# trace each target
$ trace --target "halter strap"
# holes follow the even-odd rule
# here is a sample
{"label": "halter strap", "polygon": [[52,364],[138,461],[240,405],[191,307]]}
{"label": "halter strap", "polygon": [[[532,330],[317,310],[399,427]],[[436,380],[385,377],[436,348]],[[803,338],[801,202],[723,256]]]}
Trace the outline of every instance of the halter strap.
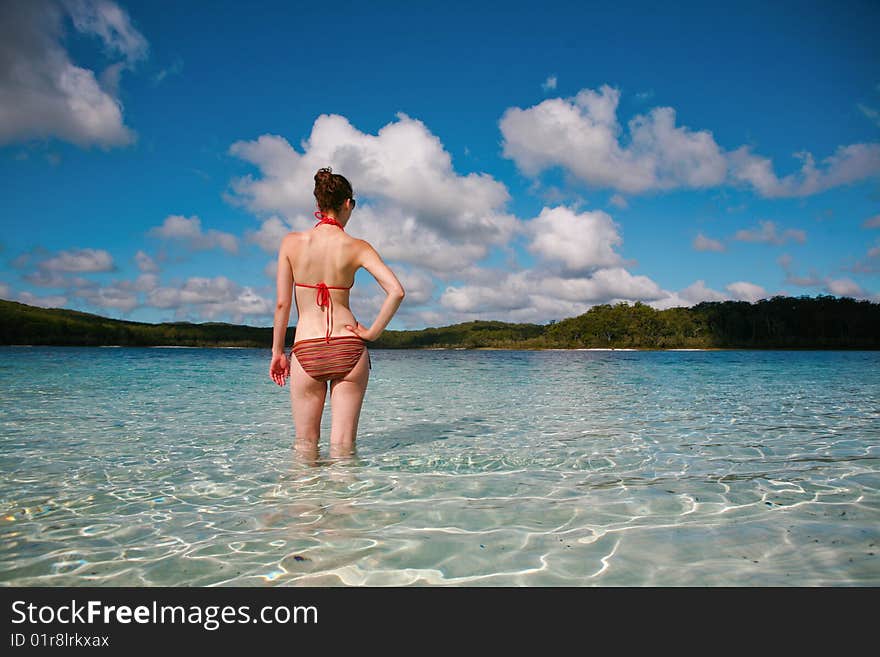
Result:
{"label": "halter strap", "polygon": [[319,220],[315,227],[322,224],[327,224],[334,225],[338,227],[344,231],[344,227],[332,217],[330,217],[319,210],[314,213],[315,217]]}

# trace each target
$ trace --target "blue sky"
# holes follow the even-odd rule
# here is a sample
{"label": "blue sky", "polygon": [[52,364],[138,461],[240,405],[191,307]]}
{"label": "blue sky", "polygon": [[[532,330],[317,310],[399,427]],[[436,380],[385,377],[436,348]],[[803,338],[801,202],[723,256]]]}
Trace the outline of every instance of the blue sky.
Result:
{"label": "blue sky", "polygon": [[[0,205],[0,298],[139,321],[222,321],[271,326],[278,244],[284,233],[313,226],[313,174],[325,165],[350,178],[359,203],[347,231],[372,243],[397,273],[409,294],[389,328],[421,328],[477,319],[538,322],[577,315],[597,304],[640,300],[660,309],[718,299],[754,300],[778,294],[828,294],[880,301],[880,21],[877,2],[680,4],[674,13],[651,3],[345,3],[235,2],[176,3],[81,0],[3,2],[0,44],[0,172],[5,182]],[[352,308],[361,323],[370,324],[381,303],[381,288],[362,270],[352,293]]]}

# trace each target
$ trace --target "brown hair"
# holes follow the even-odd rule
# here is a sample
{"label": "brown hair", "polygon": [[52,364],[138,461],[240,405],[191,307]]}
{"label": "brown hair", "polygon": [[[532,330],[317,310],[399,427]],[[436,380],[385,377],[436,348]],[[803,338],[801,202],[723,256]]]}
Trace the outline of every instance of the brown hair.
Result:
{"label": "brown hair", "polygon": [[319,170],[314,177],[315,181],[314,195],[317,200],[319,209],[323,211],[330,210],[338,211],[349,197],[353,196],[352,186],[344,176],[332,173],[331,167],[326,167]]}

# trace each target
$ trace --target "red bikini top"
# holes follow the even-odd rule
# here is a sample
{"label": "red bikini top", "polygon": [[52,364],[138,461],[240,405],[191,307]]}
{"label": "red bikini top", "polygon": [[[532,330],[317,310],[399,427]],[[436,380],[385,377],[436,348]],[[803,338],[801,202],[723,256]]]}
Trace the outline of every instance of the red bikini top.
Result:
{"label": "red bikini top", "polygon": [[[316,298],[317,305],[322,308],[327,307],[327,329],[324,341],[329,343],[332,326],[332,299],[330,295],[329,289],[351,289],[353,286],[328,286],[323,282],[314,285],[295,283],[296,286],[315,288],[317,289]],[[333,218],[323,214],[320,210],[314,213],[319,220],[314,228],[322,224],[328,224],[337,226],[344,231],[344,227]]]}

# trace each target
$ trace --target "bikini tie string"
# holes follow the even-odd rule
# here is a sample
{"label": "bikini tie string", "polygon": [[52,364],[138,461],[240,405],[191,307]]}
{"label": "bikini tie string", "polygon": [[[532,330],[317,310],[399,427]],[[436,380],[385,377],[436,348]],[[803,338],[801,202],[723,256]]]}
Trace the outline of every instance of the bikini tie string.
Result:
{"label": "bikini tie string", "polygon": [[344,231],[344,227],[332,217],[327,216],[321,211],[316,211],[314,214],[319,221],[315,226],[316,227],[322,224],[327,224],[334,225],[338,227]]}
{"label": "bikini tie string", "polygon": [[316,285],[317,289],[316,297],[317,305],[323,309],[326,305],[327,319],[327,331],[325,337],[325,342],[329,343],[332,330],[332,300],[328,286],[322,282]]}
{"label": "bikini tie string", "polygon": [[320,307],[328,306],[330,302],[330,293],[328,288],[325,283],[322,282],[317,284],[317,292],[316,296],[317,304]]}

